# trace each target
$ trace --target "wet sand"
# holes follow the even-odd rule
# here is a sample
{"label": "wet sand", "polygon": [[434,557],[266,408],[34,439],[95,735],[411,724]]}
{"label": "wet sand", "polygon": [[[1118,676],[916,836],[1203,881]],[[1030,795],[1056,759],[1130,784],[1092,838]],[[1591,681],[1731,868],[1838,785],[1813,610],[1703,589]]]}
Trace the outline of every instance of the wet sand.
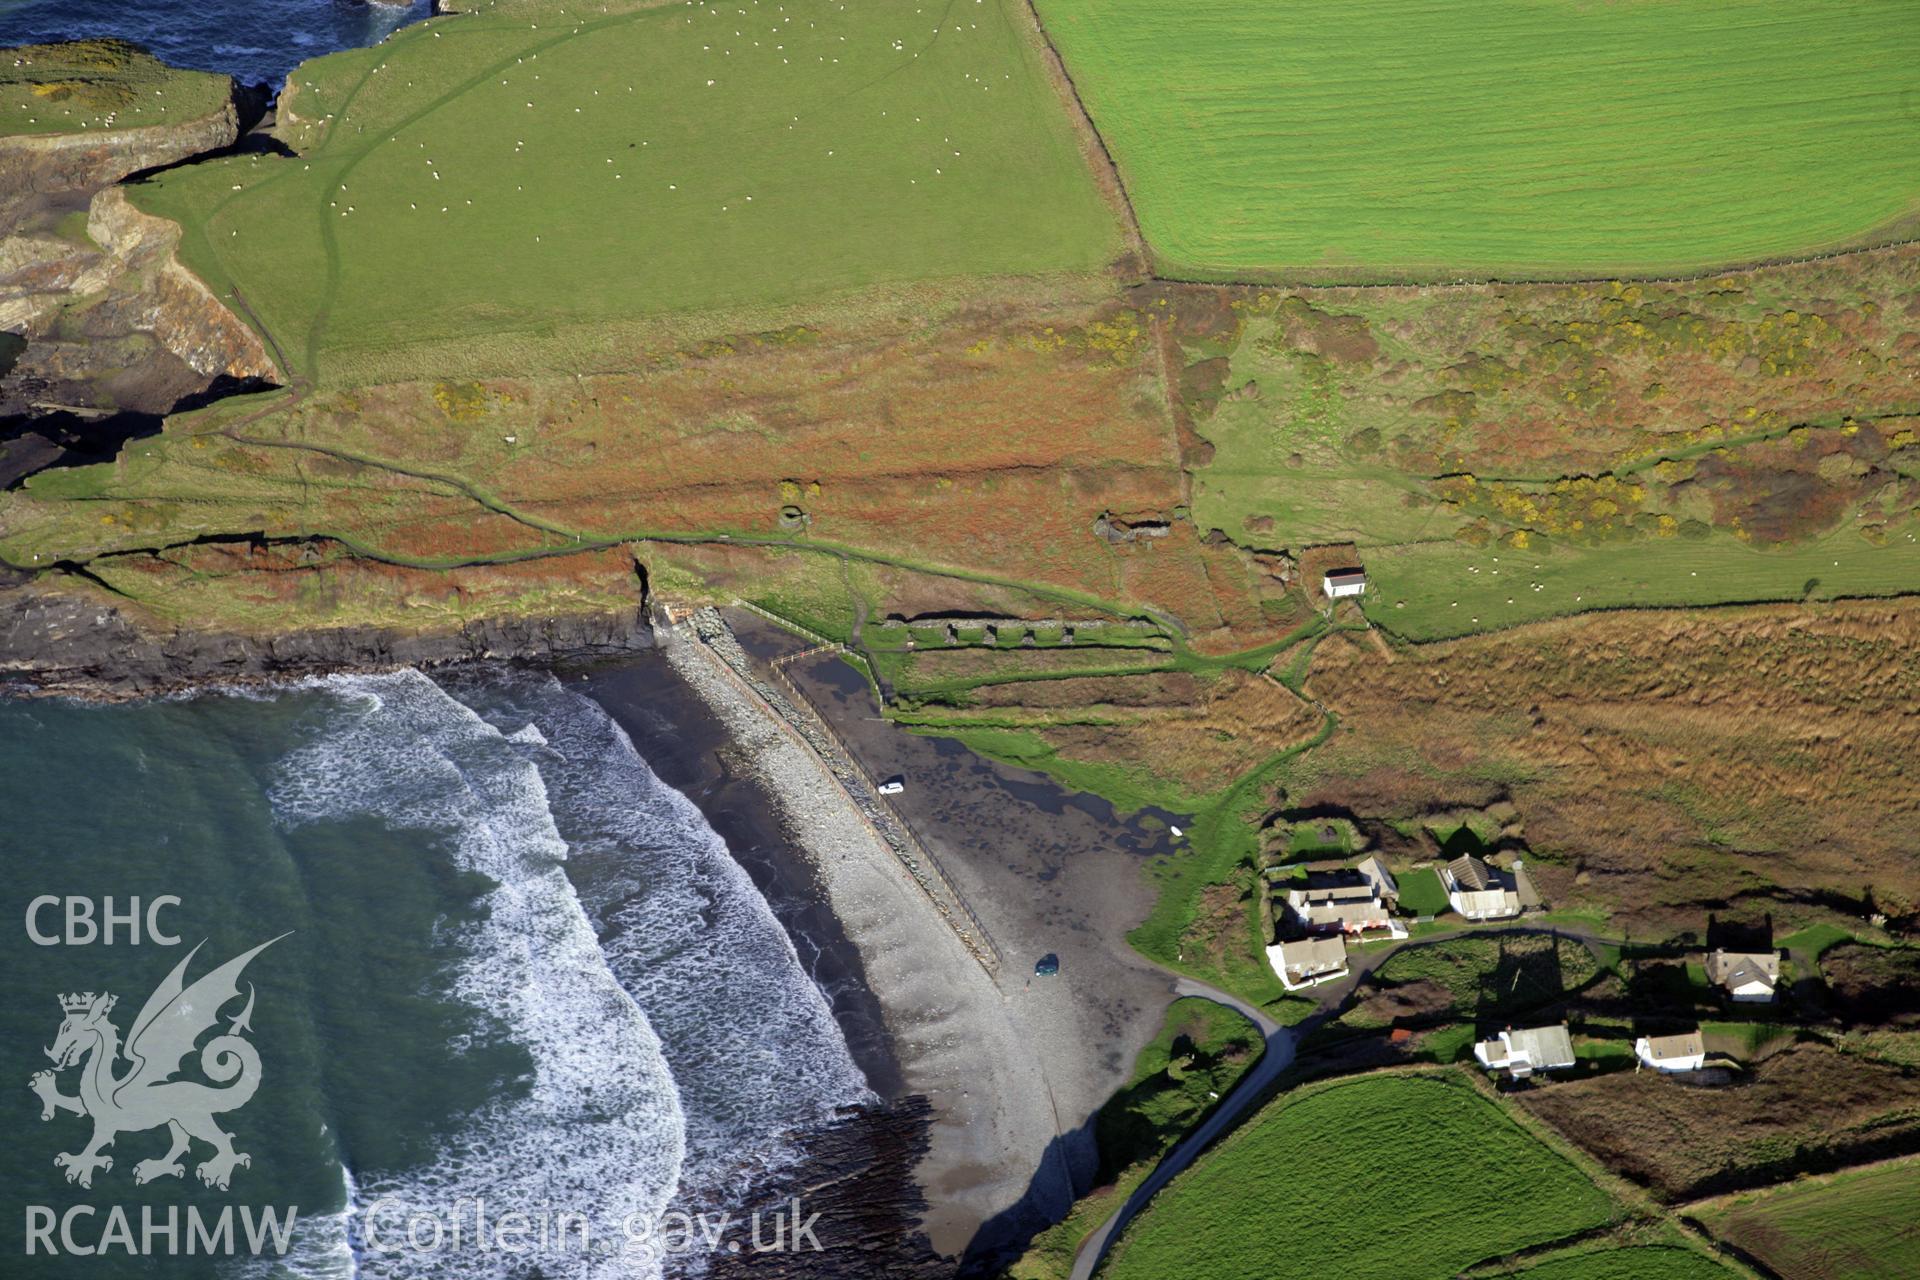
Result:
{"label": "wet sand", "polygon": [[[1090,1119],[1127,1076],[1173,995],[1172,980],[1128,950],[1124,935],[1152,906],[1143,860],[1169,847],[1164,816],[1118,819],[1104,801],[1067,792],[1043,775],[1002,767],[947,741],[917,737],[883,722],[861,677],[830,655],[786,669],[860,763],[873,775],[906,774],[909,788],[891,802],[987,926],[1004,958],[991,978],[801,740],[718,667],[690,635],[663,634],[660,653],[566,675],[620,721],[657,774],[695,800],[764,893],[828,997],[860,1065],[891,1110],[805,1137],[810,1159],[786,1187],[767,1187],[769,1203],[792,1190],[839,1196],[837,1213],[854,1221],[837,1247],[768,1273],[792,1276],[993,1274],[1089,1188],[1097,1160]],[[739,610],[727,617],[756,666],[803,643]],[[1034,962],[1047,953],[1060,958],[1058,977],[1034,977]],[[924,1244],[950,1261],[936,1265]]]}
{"label": "wet sand", "polygon": [[693,801],[753,881],[792,940],[802,963],[826,996],[855,1059],[874,1091],[888,1100],[898,1099],[906,1090],[879,1004],[868,987],[859,952],[834,914],[815,872],[786,835],[777,805],[712,710],[682,681],[662,655],[651,653],[561,677],[599,703],[627,733],[657,776]]}
{"label": "wet sand", "polygon": [[[1051,1125],[1045,1151],[1018,1195],[1008,1196],[1013,1180],[965,1168],[953,1169],[951,1178],[981,1177],[982,1184],[966,1203],[977,1208],[996,1195],[1003,1200],[982,1217],[966,1247],[971,1270],[993,1271],[1040,1229],[1063,1216],[1073,1197],[1088,1190],[1098,1161],[1090,1123],[1100,1106],[1128,1080],[1135,1057],[1156,1032],[1173,994],[1173,979],[1141,958],[1126,945],[1125,934],[1146,917],[1154,898],[1143,863],[1172,847],[1167,825],[1182,815],[1145,814],[1119,818],[1106,800],[1068,791],[1045,775],[988,761],[950,740],[916,736],[886,722],[861,675],[829,652],[784,669],[872,777],[905,776],[907,789],[889,802],[929,849],[988,928],[1005,960],[998,981],[1006,1018],[1038,1062]],[[743,646],[761,663],[806,645],[749,613],[735,609],[726,614]],[[1034,977],[1035,963],[1051,953],[1060,959],[1057,977]],[[938,1205],[943,1188],[930,1186],[930,1196]],[[1023,1079],[1002,1087],[1031,1088]]]}

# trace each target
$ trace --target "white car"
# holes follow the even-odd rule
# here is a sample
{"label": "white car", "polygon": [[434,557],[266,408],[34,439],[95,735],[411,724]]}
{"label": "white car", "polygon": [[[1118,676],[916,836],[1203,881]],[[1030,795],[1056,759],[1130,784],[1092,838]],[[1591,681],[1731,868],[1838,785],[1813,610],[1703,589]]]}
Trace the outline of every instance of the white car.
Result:
{"label": "white car", "polygon": [[880,784],[878,790],[881,795],[897,795],[903,793],[905,789],[905,781],[903,777],[895,776],[886,780]]}

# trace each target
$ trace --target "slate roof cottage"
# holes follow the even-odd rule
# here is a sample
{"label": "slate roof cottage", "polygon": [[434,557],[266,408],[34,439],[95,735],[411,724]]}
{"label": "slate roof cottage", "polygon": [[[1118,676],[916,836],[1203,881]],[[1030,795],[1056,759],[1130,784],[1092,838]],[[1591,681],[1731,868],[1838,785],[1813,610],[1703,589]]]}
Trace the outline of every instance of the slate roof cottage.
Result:
{"label": "slate roof cottage", "polygon": [[1441,870],[1440,876],[1453,911],[1470,920],[1485,920],[1517,916],[1521,910],[1520,897],[1504,876],[1478,857],[1467,855],[1447,863]]}
{"label": "slate roof cottage", "polygon": [[1514,1079],[1525,1078],[1539,1071],[1571,1067],[1576,1061],[1567,1025],[1560,1025],[1546,1027],[1503,1031],[1495,1038],[1477,1043],[1474,1048],[1475,1057],[1490,1070],[1506,1069]]}
{"label": "slate roof cottage", "polygon": [[1708,981],[1725,989],[1736,1002],[1767,1002],[1774,999],[1780,972],[1780,958],[1777,952],[1740,953],[1717,950],[1709,954],[1705,967]]}

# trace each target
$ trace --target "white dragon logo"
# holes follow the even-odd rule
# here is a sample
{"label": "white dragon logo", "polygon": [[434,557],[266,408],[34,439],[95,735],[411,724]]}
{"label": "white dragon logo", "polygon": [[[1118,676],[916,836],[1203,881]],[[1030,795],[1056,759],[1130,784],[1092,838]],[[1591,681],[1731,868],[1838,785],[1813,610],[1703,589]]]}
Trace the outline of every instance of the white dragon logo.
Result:
{"label": "white dragon logo", "polygon": [[[186,987],[182,977],[200,946],[194,947],[150,996],[133,1023],[123,1052],[117,1028],[108,1018],[118,999],[110,994],[78,993],[59,998],[65,1017],[52,1047],[44,1050],[56,1067],[33,1074],[29,1085],[43,1102],[42,1121],[64,1111],[93,1118],[93,1136],[82,1150],[53,1157],[69,1181],[90,1188],[95,1170],[111,1171],[113,1160],[102,1152],[123,1132],[167,1126],[172,1146],[163,1157],[138,1161],[133,1170],[136,1185],[186,1172],[181,1161],[195,1139],[212,1146],[215,1154],[198,1165],[195,1174],[206,1185],[226,1191],[236,1166],[251,1166],[251,1156],[234,1150],[231,1137],[214,1120],[215,1114],[240,1109],[254,1096],[262,1077],[259,1054],[247,1040],[255,995],[249,983],[245,1008],[230,1020],[230,1030],[209,1040],[199,1053],[200,1071],[222,1088],[174,1078],[202,1035],[217,1024],[221,1007],[238,996],[238,977],[248,962],[280,937],[249,950]],[[77,1097],[60,1094],[56,1074],[83,1061]],[[123,1055],[132,1066],[116,1076],[114,1066]]]}

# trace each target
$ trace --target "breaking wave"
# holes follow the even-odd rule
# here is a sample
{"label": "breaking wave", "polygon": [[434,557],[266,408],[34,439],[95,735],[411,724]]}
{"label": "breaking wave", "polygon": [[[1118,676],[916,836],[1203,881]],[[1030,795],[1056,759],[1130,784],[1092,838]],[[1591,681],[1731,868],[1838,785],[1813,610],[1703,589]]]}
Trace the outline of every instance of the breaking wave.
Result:
{"label": "breaking wave", "polygon": [[[421,1270],[419,1255],[374,1252],[364,1237],[365,1210],[379,1202],[383,1235],[416,1211],[445,1220],[456,1201],[581,1212],[596,1244],[617,1245],[627,1222],[672,1208],[736,1207],[759,1178],[793,1161],[792,1132],[872,1097],[823,996],[762,896],[694,805],[658,778],[599,704],[567,691],[553,676],[494,672],[441,685],[416,672],[310,681],[325,700],[320,733],[276,764],[270,794],[277,820],[288,826],[362,818],[443,835],[459,868],[483,874],[498,885],[484,899],[485,918],[452,937],[460,957],[451,997],[488,1013],[533,1059],[530,1090],[466,1120],[428,1168],[348,1174],[343,1212],[303,1223],[307,1254],[274,1275],[510,1277],[541,1258],[464,1253]],[[658,1276],[658,1262],[629,1253],[582,1259],[576,1239],[547,1258],[557,1275]]]}
{"label": "breaking wave", "polygon": [[615,977],[638,1004],[661,1039],[679,1091],[688,1140],[681,1187],[686,1197],[710,1203],[733,1201],[768,1170],[791,1160],[786,1134],[872,1097],[824,996],[759,890],[692,802],[654,775],[625,732],[595,701],[569,691],[548,673],[489,673],[483,681],[453,683],[451,691],[519,743],[541,772],[554,821],[572,851],[572,873]]}
{"label": "breaking wave", "polygon": [[[475,1115],[428,1169],[364,1175],[351,1221],[360,1275],[372,1277],[419,1275],[417,1257],[369,1249],[360,1212],[377,1203],[387,1230],[417,1213],[447,1221],[460,1201],[583,1214],[595,1241],[613,1246],[630,1217],[659,1214],[675,1190],[685,1156],[685,1126],[674,1081],[649,1020],[614,979],[562,867],[568,851],[554,827],[541,774],[489,725],[418,672],[331,678],[315,683],[339,703],[321,738],[281,761],[271,795],[279,821],[292,824],[375,816],[390,826],[447,833],[457,866],[486,875],[498,886],[485,896],[486,920],[463,931],[453,998],[489,1012],[532,1057],[532,1080],[525,1094]],[[529,1259],[466,1250],[457,1260],[436,1258],[432,1274],[482,1277],[523,1272]],[[581,1258],[576,1244],[552,1258],[571,1275],[644,1275],[627,1258]]]}

